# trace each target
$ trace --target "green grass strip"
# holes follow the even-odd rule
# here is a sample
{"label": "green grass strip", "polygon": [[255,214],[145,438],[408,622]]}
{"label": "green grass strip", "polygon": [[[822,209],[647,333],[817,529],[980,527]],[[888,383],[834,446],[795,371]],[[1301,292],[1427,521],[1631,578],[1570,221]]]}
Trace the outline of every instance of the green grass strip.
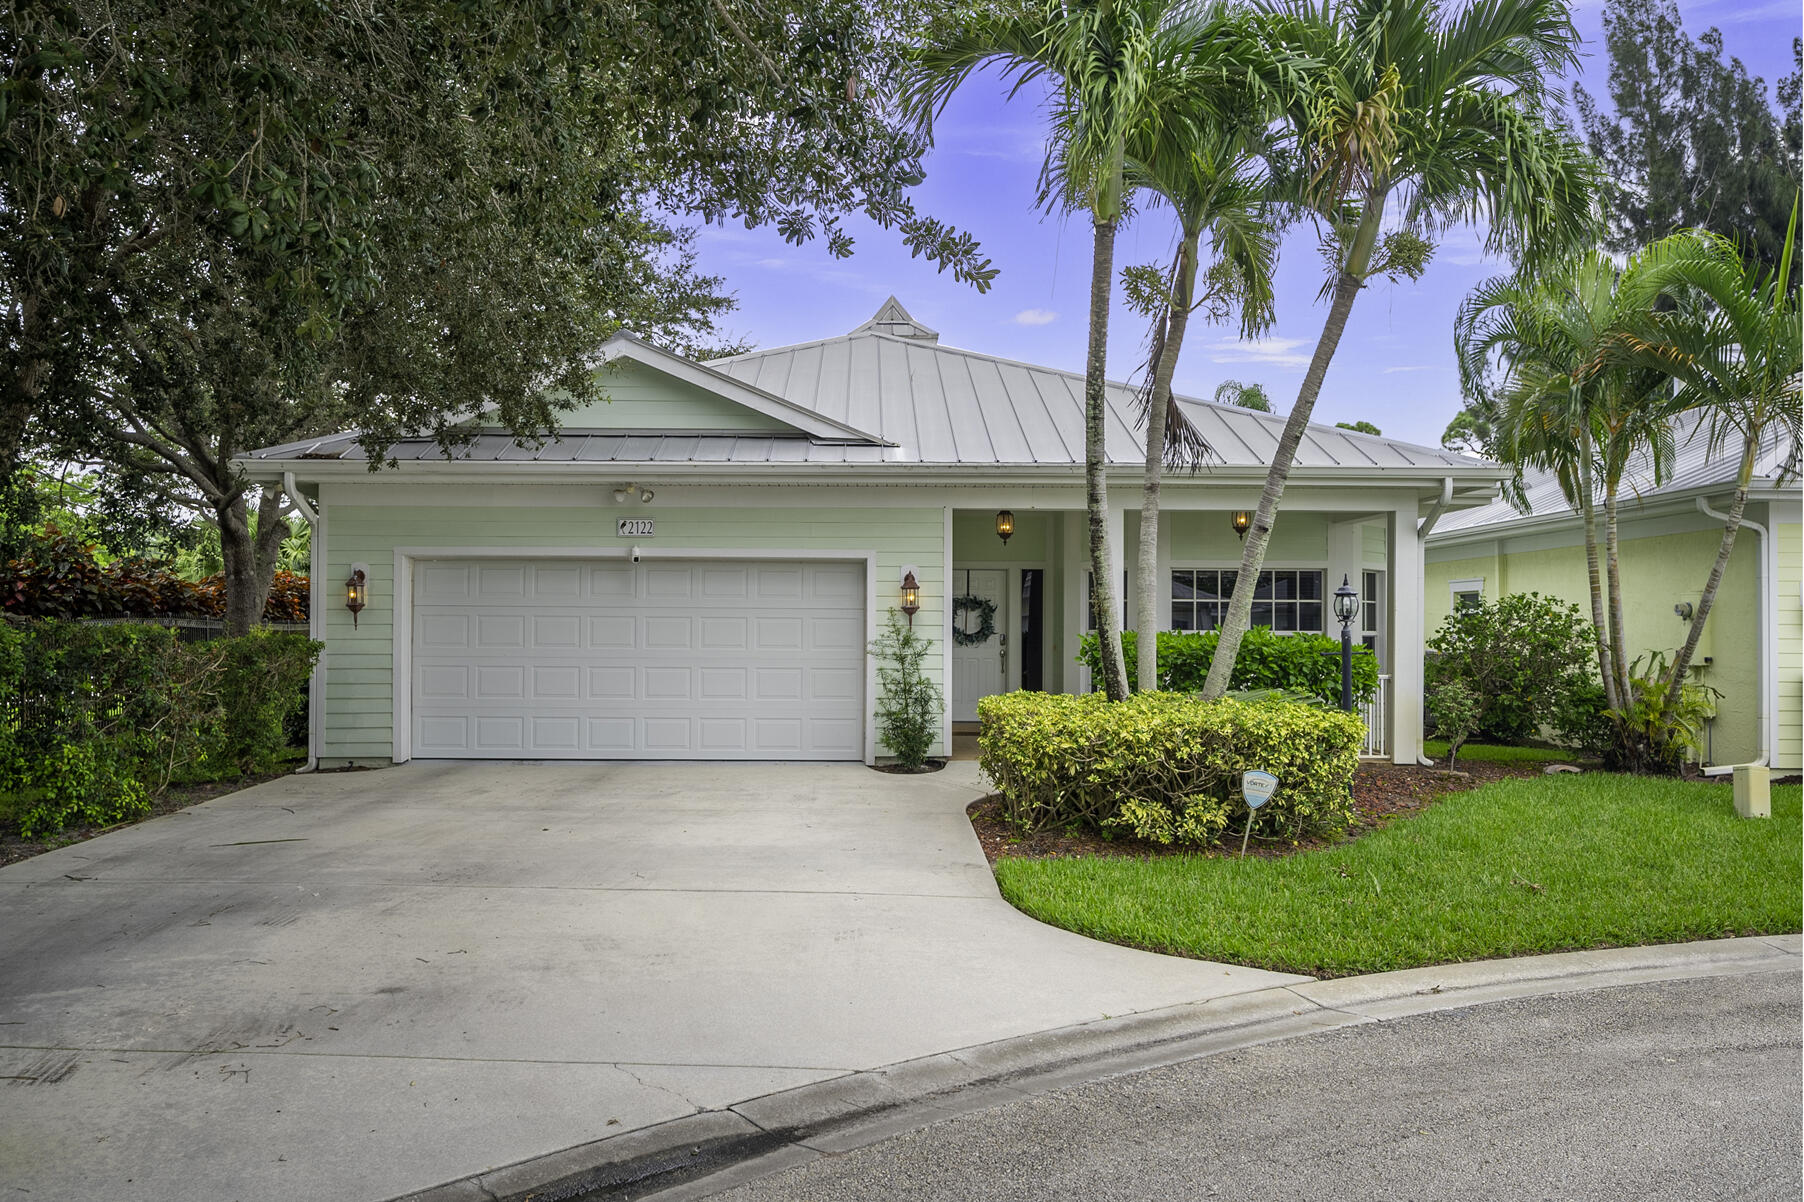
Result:
{"label": "green grass strip", "polygon": [[[1578,763],[1582,757],[1578,751],[1546,748],[1480,744],[1469,743],[1461,747],[1459,761],[1478,761],[1500,763],[1527,763],[1551,762]],[[1449,744],[1443,740],[1429,740],[1424,743],[1424,753],[1437,761],[1446,760]]]}
{"label": "green grass strip", "polygon": [[1574,949],[1666,943],[1724,936],[1798,932],[1803,922],[1799,786],[1774,787],[1771,820],[1738,820],[1728,785],[1588,774],[1501,782],[1445,798],[1429,810],[1351,842],[1276,859],[1188,856],[1158,858],[1002,859],[994,867],[1004,897],[1034,918],[1095,938],[1188,956],[1319,976],[1338,976]]}

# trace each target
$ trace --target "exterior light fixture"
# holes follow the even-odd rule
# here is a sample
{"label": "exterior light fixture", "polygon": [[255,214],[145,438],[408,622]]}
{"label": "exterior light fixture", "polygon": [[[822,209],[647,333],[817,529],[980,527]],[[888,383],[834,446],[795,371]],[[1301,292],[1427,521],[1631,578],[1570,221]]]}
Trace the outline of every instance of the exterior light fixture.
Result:
{"label": "exterior light fixture", "polygon": [[1015,531],[1014,516],[1011,511],[1004,509],[997,512],[995,522],[995,531],[1005,545]]}
{"label": "exterior light fixture", "polygon": [[646,488],[639,491],[639,498],[641,502],[647,504],[651,503],[655,495],[652,489]]}
{"label": "exterior light fixture", "polygon": [[1243,540],[1251,524],[1251,514],[1247,511],[1236,511],[1232,514],[1231,521],[1232,527],[1237,535]]}
{"label": "exterior light fixture", "polygon": [[632,500],[638,491],[636,484],[629,482],[614,489],[612,495],[615,504],[625,504]]}
{"label": "exterior light fixture", "polygon": [[1333,613],[1341,622],[1341,708],[1348,713],[1352,712],[1351,660],[1352,652],[1350,625],[1354,617],[1358,615],[1361,603],[1357,592],[1351,588],[1347,575],[1343,573],[1343,583],[1335,592],[1333,600]]}
{"label": "exterior light fixture", "polygon": [[345,606],[352,613],[354,628],[357,626],[358,616],[367,605],[367,574],[363,565],[354,565],[351,573],[346,582],[346,597]]}
{"label": "exterior light fixture", "polygon": [[907,617],[912,628],[912,618],[920,610],[919,597],[919,585],[913,570],[905,570],[900,585],[900,609]]}

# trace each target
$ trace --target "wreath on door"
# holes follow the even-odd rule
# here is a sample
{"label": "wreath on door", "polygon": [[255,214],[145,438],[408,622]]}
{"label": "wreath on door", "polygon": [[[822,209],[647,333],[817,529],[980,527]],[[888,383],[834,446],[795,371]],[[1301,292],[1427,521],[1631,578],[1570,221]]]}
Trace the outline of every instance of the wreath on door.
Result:
{"label": "wreath on door", "polygon": [[[997,608],[996,602],[976,594],[965,594],[952,598],[953,615],[952,634],[956,644],[968,646],[986,643],[996,634],[995,620]],[[969,628],[964,616],[971,613],[978,615],[976,629]]]}

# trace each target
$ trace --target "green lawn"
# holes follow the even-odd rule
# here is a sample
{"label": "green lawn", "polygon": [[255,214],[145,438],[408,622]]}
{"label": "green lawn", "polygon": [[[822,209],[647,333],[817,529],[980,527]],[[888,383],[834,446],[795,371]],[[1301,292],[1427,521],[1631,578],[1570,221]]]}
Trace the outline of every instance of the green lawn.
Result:
{"label": "green lawn", "polygon": [[1798,932],[1801,925],[1800,787],[1774,787],[1771,820],[1735,819],[1728,785],[1591,774],[1507,781],[1444,798],[1429,810],[1348,843],[1274,859],[1218,857],[1001,859],[994,866],[1003,893],[1014,905],[1040,920],[1097,938],[1171,953],[1320,976],[1337,976],[1561,950],[1660,943],[1734,935]]}
{"label": "green lawn", "polygon": [[[1552,762],[1580,763],[1580,753],[1572,750],[1468,743],[1461,748],[1459,755],[1461,761],[1478,761],[1500,763],[1527,763]],[[1424,744],[1425,754],[1438,761],[1444,760],[1448,753],[1448,743],[1443,740],[1427,740]]]}

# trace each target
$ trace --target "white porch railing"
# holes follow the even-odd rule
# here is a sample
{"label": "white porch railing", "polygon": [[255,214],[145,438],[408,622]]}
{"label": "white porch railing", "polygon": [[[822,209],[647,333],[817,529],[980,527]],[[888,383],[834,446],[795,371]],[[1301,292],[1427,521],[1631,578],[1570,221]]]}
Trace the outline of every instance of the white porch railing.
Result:
{"label": "white porch railing", "polygon": [[1379,674],[1378,687],[1372,699],[1360,705],[1359,711],[1366,724],[1366,733],[1361,752],[1362,757],[1383,757],[1387,755],[1388,697],[1390,678],[1389,674]]}

